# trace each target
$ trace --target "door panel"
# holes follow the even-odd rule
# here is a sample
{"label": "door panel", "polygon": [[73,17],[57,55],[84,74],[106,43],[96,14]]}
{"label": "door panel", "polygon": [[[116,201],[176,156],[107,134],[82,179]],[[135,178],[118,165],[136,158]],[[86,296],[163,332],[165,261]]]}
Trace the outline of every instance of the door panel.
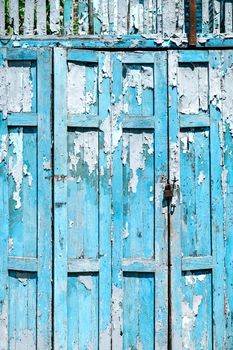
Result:
{"label": "door panel", "polygon": [[223,345],[224,303],[224,264],[223,209],[222,174],[221,134],[219,130],[221,119],[219,100],[221,85],[220,56],[218,52],[194,51],[181,52],[171,52],[169,56],[170,73],[169,80],[170,108],[170,174],[171,182],[175,176],[177,180],[177,188],[176,195],[172,204],[173,208],[171,218],[171,260],[172,330],[173,347],[181,349],[196,349],[200,348],[209,349],[221,349]]}
{"label": "door panel", "polygon": [[166,204],[163,200],[163,191],[167,176],[166,54],[142,54],[104,53],[56,49],[55,54],[55,246],[54,252],[55,297],[55,349],[93,348],[94,349],[153,348],[165,349],[167,342],[167,216]]}
{"label": "door panel", "polygon": [[101,53],[58,49],[55,53],[55,115],[55,223],[54,271],[55,277],[54,293],[55,349],[76,349],[98,348],[110,349],[111,321],[110,303],[111,295],[111,240],[110,231],[111,209],[110,184],[110,165],[109,150],[111,146],[111,126],[109,114],[110,100],[110,55],[105,55]]}
{"label": "door panel", "polygon": [[1,116],[0,124],[1,142],[0,165],[0,189],[1,193],[0,210],[1,223],[0,232],[0,253],[1,257],[0,272],[0,332],[1,336],[0,349],[47,349],[51,347],[51,220],[50,215],[51,207],[50,152],[51,148],[50,129],[50,97],[51,55],[49,50],[43,49],[37,50],[1,49],[0,68],[1,90],[0,94]]}
{"label": "door panel", "polygon": [[[166,70],[166,53],[138,53],[118,54],[113,55],[113,74],[112,93],[114,102],[112,107],[113,133],[113,147],[112,151],[113,165],[112,197],[113,203],[112,278],[112,349],[140,348],[153,349],[165,349],[167,345],[167,216],[166,205],[163,201],[163,190],[166,182],[167,172],[167,157]],[[120,110],[117,115],[114,112]]]}

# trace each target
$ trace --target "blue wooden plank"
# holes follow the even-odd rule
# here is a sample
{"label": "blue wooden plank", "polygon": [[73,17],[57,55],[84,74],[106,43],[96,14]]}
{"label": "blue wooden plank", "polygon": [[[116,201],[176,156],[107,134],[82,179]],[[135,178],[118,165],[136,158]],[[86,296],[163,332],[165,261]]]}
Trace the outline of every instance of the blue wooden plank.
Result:
{"label": "blue wooden plank", "polygon": [[66,86],[66,76],[67,72],[66,67],[66,51],[63,49],[56,49],[54,53],[54,63],[56,68],[54,74],[54,84],[56,87],[54,98],[54,113],[55,117],[54,128],[54,150],[55,154],[54,165],[54,171],[55,179],[57,178],[54,183],[54,349],[56,350],[60,349],[67,350],[67,183],[66,179],[67,173],[67,134],[66,130],[67,124],[67,119],[66,104],[63,102],[66,101],[66,89],[63,88]]}
{"label": "blue wooden plank", "polygon": [[74,17],[73,10],[73,1],[71,0],[66,0],[64,3],[64,30],[65,34],[69,34],[73,33],[73,15]]}
{"label": "blue wooden plank", "polygon": [[171,266],[170,275],[170,280],[169,282],[172,288],[170,288],[171,308],[171,318],[172,322],[171,331],[171,347],[182,349],[182,326],[181,319],[182,321],[181,304],[182,297],[181,282],[181,245],[180,222],[181,217],[180,214],[180,195],[179,191],[180,171],[179,137],[178,97],[177,84],[176,78],[178,65],[178,58],[177,53],[174,51],[169,53],[168,60],[169,74],[168,78],[169,82],[168,93],[169,91],[169,155],[170,159],[169,161],[170,183],[175,178],[179,181],[176,183],[175,196],[172,203],[176,207],[169,208],[173,211],[170,217],[169,257]]}
{"label": "blue wooden plank", "polygon": [[37,50],[33,49],[28,49],[26,50],[22,48],[9,48],[7,51],[7,60],[21,60],[25,61],[26,60],[36,60],[37,58]]}
{"label": "blue wooden plank", "polygon": [[226,99],[224,103],[222,111],[223,115],[224,137],[225,150],[224,155],[224,165],[222,169],[222,188],[224,199],[225,221],[225,233],[224,231],[225,244],[225,296],[224,300],[225,304],[225,321],[226,319],[225,328],[225,345],[227,349],[231,348],[233,341],[233,326],[232,322],[233,308],[233,296],[232,279],[233,253],[233,237],[231,233],[232,231],[233,193],[233,169],[232,165],[233,159],[233,147],[231,130],[227,120],[229,112],[230,101],[232,97],[231,91],[232,79],[232,70],[228,68],[233,64],[232,50],[222,52],[224,65],[222,69],[224,76],[221,84],[226,92]]}
{"label": "blue wooden plank", "polygon": [[[101,126],[109,122],[109,109],[111,102],[110,88],[111,86],[111,76],[106,76],[102,81],[98,96],[99,106],[100,131],[99,134],[99,208],[99,249],[100,263],[99,286],[99,349],[104,348],[107,350],[111,350],[111,292],[112,288],[111,279],[111,208],[111,189],[109,181],[111,176],[111,169],[108,162],[109,156],[105,151],[105,138],[110,137],[101,130]],[[106,57],[106,53],[99,53],[99,73],[105,64]],[[109,53],[107,59],[111,60]]]}
{"label": "blue wooden plank", "polygon": [[208,62],[209,58],[209,52],[207,51],[200,51],[188,50],[186,51],[180,51],[179,54],[179,62],[187,63],[192,62],[190,63],[201,62]]}
{"label": "blue wooden plank", "polygon": [[[167,326],[168,318],[168,278],[167,272],[168,260],[168,241],[167,210],[166,203],[164,203],[163,193],[166,180],[168,176],[168,117],[167,108],[168,98],[167,94],[168,90],[167,77],[167,59],[168,57],[166,52],[161,52],[154,55],[154,105],[153,107],[155,123],[154,136],[154,163],[155,179],[154,198],[155,220],[155,236],[154,241],[155,261],[158,265],[155,275],[155,286],[157,285],[155,292],[155,347],[157,347],[165,350],[168,345],[168,330]],[[156,327],[159,324],[165,325],[161,327]]]}
{"label": "blue wooden plank", "polygon": [[8,116],[7,120],[8,126],[37,126],[37,114],[35,113],[9,113]]}
{"label": "blue wooden plank", "polygon": [[[122,121],[122,115],[119,110],[116,117],[117,119],[112,133],[112,139],[116,138],[115,144],[116,148],[112,156],[112,165],[113,169],[112,184],[112,206],[113,210],[112,221],[112,239],[114,243],[112,247],[112,348],[122,350],[123,348],[123,341],[122,337],[123,327],[123,286],[122,263],[122,243],[123,221],[123,202],[122,198],[123,182],[123,169],[121,160],[122,152],[122,133],[121,129]],[[120,102],[122,91],[122,66],[121,57],[117,56],[120,54],[113,54],[112,61],[113,66],[112,89],[112,93],[115,97],[114,104],[119,104]],[[120,131],[120,138],[119,135],[119,129]]]}
{"label": "blue wooden plank", "polygon": [[[7,165],[8,159],[7,153],[8,147],[8,136],[7,121],[4,114],[0,111],[0,150],[1,148],[0,157],[0,194],[1,198],[0,203],[0,215],[1,219],[0,232],[0,254],[1,258],[0,269],[0,332],[3,336],[1,337],[0,350],[7,349],[8,345],[8,330],[7,332],[8,324],[8,246],[9,228],[8,223],[9,217],[8,194],[8,183],[7,179],[8,169]],[[1,48],[0,66],[4,65],[4,63],[6,56],[6,50]]]}
{"label": "blue wooden plank", "polygon": [[224,238],[223,234],[224,224],[223,199],[221,188],[221,178],[222,174],[221,163],[222,155],[221,146],[221,142],[218,130],[218,126],[222,117],[221,112],[211,99],[216,93],[221,94],[221,82],[219,78],[218,70],[221,65],[221,56],[219,52],[210,51],[210,81],[214,81],[215,86],[210,85],[210,109],[211,127],[210,131],[211,149],[211,172],[212,176],[211,187],[212,230],[212,237],[213,241],[212,245],[213,253],[213,262],[214,266],[213,273],[213,301],[214,299],[213,308],[214,330],[214,345],[216,349],[221,349],[224,339],[224,287],[222,279],[218,277],[224,275]]}
{"label": "blue wooden plank", "polygon": [[180,128],[190,128],[195,127],[193,128],[202,127],[209,127],[210,125],[210,119],[208,114],[200,115],[199,114],[195,115],[185,115],[181,114],[180,117]]}
{"label": "blue wooden plank", "polygon": [[[51,36],[29,37],[28,38],[22,37],[21,40],[8,40],[12,38],[8,36],[0,43],[0,47],[16,48],[17,47],[22,48],[56,47],[60,46],[65,48],[86,49],[119,49],[117,50],[130,49],[138,50],[147,49],[151,49],[155,50],[188,48],[188,42],[186,39],[182,44],[180,40],[174,40],[174,38],[163,38],[165,39],[151,37],[149,38],[144,35],[136,34],[131,35],[124,35],[120,36],[112,35],[107,35],[102,37],[78,36],[71,36],[68,38],[65,36],[58,37]],[[210,34],[203,43],[203,37],[201,37],[197,44],[198,49],[222,48],[231,48],[233,45],[233,39],[229,37],[224,37],[218,36],[213,38]]]}
{"label": "blue wooden plank", "polygon": [[52,287],[51,283],[52,273],[52,251],[51,240],[52,236],[51,225],[51,216],[50,216],[52,205],[51,174],[51,119],[51,88],[52,66],[52,53],[50,49],[41,49],[38,53],[38,85],[37,89],[38,93],[38,132],[37,136],[38,144],[38,154],[37,158],[38,170],[38,195],[37,199],[38,213],[38,274],[38,282],[37,295],[38,299],[37,306],[37,344],[38,348],[45,349],[52,347],[51,342],[51,326],[52,298]]}
{"label": "blue wooden plank", "polygon": [[38,270],[38,265],[37,258],[29,257],[20,257],[10,256],[8,259],[8,270],[24,271],[37,272]]}
{"label": "blue wooden plank", "polygon": [[182,260],[182,271],[188,271],[203,270],[207,269],[211,270],[213,267],[213,257],[211,256],[199,256],[197,257],[183,257]]}

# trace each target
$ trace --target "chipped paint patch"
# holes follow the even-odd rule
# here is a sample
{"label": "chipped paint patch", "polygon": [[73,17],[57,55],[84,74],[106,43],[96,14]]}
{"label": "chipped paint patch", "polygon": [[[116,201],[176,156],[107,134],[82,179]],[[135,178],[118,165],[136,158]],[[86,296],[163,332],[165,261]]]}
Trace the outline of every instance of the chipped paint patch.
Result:
{"label": "chipped paint patch", "polygon": [[123,239],[125,239],[129,236],[128,223],[129,222],[126,222],[125,227],[123,230],[122,235]]}
{"label": "chipped paint patch", "polygon": [[141,66],[141,68],[139,69],[127,69],[126,77],[124,78],[123,83],[124,88],[123,90],[123,94],[124,96],[129,88],[129,87],[134,88],[136,88],[137,94],[136,98],[139,106],[140,105],[142,104],[142,96],[143,90],[149,89],[153,89],[154,85],[153,78],[153,68],[151,67],[145,66]]}
{"label": "chipped paint patch", "polygon": [[36,340],[32,331],[33,330],[27,329],[23,329],[25,330],[15,332],[15,333],[10,339],[10,349],[24,350],[27,349],[35,349],[36,347]]}
{"label": "chipped paint patch", "polygon": [[197,281],[202,282],[205,280],[206,276],[207,275],[203,274],[195,275],[190,272],[187,272],[185,276],[185,282],[186,286],[191,285],[195,285]]}
{"label": "chipped paint patch", "polygon": [[123,137],[123,148],[122,161],[125,166],[128,156],[129,152],[129,157],[130,169],[132,174],[129,180],[128,187],[128,192],[133,191],[132,192],[136,193],[137,189],[138,181],[138,170],[144,170],[146,161],[146,153],[152,155],[154,151],[153,148],[153,134],[144,132],[140,134],[134,133],[125,133]]}
{"label": "chipped paint patch", "polygon": [[68,62],[67,83],[67,105],[68,113],[73,114],[77,114],[90,113],[91,106],[96,104],[97,96],[97,67],[93,67],[94,72],[95,76],[93,84],[93,91],[87,91],[87,85],[86,66],[71,62]]}
{"label": "chipped paint patch", "polygon": [[24,67],[10,67],[6,66],[4,67],[0,67],[0,110],[2,110],[5,116],[8,112],[31,112],[32,108],[33,89],[32,85],[31,74],[31,68],[26,66]]}
{"label": "chipped paint patch", "polygon": [[137,350],[143,350],[143,348],[144,350],[143,345],[139,336],[137,336]]}
{"label": "chipped paint patch", "polygon": [[208,111],[208,70],[207,66],[190,64],[178,68],[178,81],[179,103],[179,112],[186,114],[197,114],[201,111]]}
{"label": "chipped paint patch", "polygon": [[21,129],[20,131],[16,132],[10,134],[10,145],[13,145],[13,152],[15,155],[15,157],[11,156],[9,158],[9,174],[13,177],[15,184],[16,188],[14,192],[13,193],[13,199],[16,203],[15,208],[18,209],[21,207],[21,200],[20,196],[21,186],[23,179],[23,133]]}
{"label": "chipped paint patch", "polygon": [[106,329],[100,332],[100,349],[106,347],[106,348],[110,348],[111,336],[111,324],[107,326]]}
{"label": "chipped paint patch", "polygon": [[5,297],[4,301],[1,300],[0,307],[0,315],[1,333],[0,350],[6,350],[8,347],[8,298],[6,294]]}
{"label": "chipped paint patch", "polygon": [[8,254],[10,255],[12,252],[14,248],[14,242],[13,238],[9,238],[8,241]]}
{"label": "chipped paint patch", "polygon": [[203,171],[200,171],[199,175],[198,176],[198,185],[201,185],[206,178],[206,177]]}
{"label": "chipped paint patch", "polygon": [[2,135],[1,141],[0,156],[0,163],[4,161],[7,155],[8,149],[8,135]]}
{"label": "chipped paint patch", "polygon": [[80,275],[79,278],[79,282],[84,285],[84,286],[86,289],[91,291],[93,288],[92,276],[86,275]]}
{"label": "chipped paint patch", "polygon": [[23,175],[28,177],[28,183],[31,188],[32,186],[32,180],[33,182],[32,174],[28,171],[27,166],[28,165],[24,164],[23,169]]}
{"label": "chipped paint patch", "polygon": [[69,152],[69,166],[70,170],[74,170],[75,171],[77,170],[77,166],[82,157],[83,162],[88,166],[89,175],[90,175],[95,171],[97,174],[98,152],[98,138],[96,132],[93,131],[85,132],[86,133],[75,131],[75,133],[73,153]]}
{"label": "chipped paint patch", "polygon": [[120,336],[122,333],[122,306],[123,294],[123,290],[117,287],[113,284],[112,293],[112,319],[113,339],[113,343],[116,344],[121,344],[121,341]]}
{"label": "chipped paint patch", "polygon": [[195,350],[195,345],[192,339],[192,331],[193,331],[198,313],[199,307],[202,301],[202,296],[200,295],[194,295],[193,298],[193,303],[191,308],[190,304],[184,300],[183,299],[182,306],[182,321],[183,341],[183,345],[184,349],[191,350]]}
{"label": "chipped paint patch", "polygon": [[45,158],[44,157],[43,165],[43,169],[47,171],[51,170],[51,162]]}

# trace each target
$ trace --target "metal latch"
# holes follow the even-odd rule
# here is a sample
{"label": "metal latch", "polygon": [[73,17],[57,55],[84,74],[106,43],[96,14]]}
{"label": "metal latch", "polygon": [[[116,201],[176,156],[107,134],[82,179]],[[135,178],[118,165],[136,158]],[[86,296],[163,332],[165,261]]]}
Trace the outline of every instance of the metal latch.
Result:
{"label": "metal latch", "polygon": [[164,194],[164,198],[170,200],[173,198],[173,194],[175,187],[175,183],[177,182],[177,178],[176,180],[175,176],[173,180],[171,185],[168,180],[166,186],[165,184]]}

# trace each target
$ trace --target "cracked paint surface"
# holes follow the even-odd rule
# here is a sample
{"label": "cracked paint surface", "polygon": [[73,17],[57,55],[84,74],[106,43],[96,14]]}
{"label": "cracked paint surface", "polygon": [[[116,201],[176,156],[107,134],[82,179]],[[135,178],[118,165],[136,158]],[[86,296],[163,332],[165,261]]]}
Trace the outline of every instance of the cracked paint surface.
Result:
{"label": "cracked paint surface", "polygon": [[15,205],[15,209],[19,209],[21,206],[21,196],[20,198],[21,187],[23,180],[24,176],[28,178],[28,184],[31,188],[32,184],[32,177],[31,173],[27,170],[27,165],[24,164],[23,159],[23,134],[22,130],[18,130],[17,132],[11,133],[10,132],[9,140],[9,144],[13,146],[13,156],[9,156],[9,174],[12,176],[15,183],[15,190],[13,193],[13,199],[16,203]]}
{"label": "cracked paint surface", "polygon": [[32,112],[32,105],[33,89],[31,77],[31,71],[30,67],[0,67],[0,110],[2,110],[5,116],[8,112]]}

